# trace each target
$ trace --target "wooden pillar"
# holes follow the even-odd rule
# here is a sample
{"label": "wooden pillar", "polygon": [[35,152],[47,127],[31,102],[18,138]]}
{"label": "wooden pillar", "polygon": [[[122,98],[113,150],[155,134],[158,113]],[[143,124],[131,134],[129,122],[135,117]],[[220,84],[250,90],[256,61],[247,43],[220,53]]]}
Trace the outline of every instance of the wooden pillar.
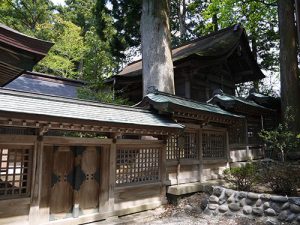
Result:
{"label": "wooden pillar", "polygon": [[106,146],[101,149],[101,154],[100,175],[100,182],[99,201],[99,212],[102,213],[106,213],[110,211],[109,202],[110,176],[110,170],[111,172],[110,163],[110,153],[111,145],[107,146]]}
{"label": "wooden pillar", "polygon": [[162,138],[162,139],[164,142],[163,146],[161,147],[160,158],[160,171],[161,189],[161,199],[162,203],[167,203],[166,194],[166,155],[167,141],[167,137]]}
{"label": "wooden pillar", "polygon": [[198,136],[199,142],[199,182],[203,182],[204,178],[203,180],[203,152],[202,141],[203,143],[202,136],[203,130],[201,129],[200,128]]}
{"label": "wooden pillar", "polygon": [[226,151],[227,162],[227,166],[229,169],[230,165],[230,159],[231,159],[230,155],[229,140],[229,133],[227,129],[226,131],[226,147],[227,153]]}
{"label": "wooden pillar", "polygon": [[109,168],[110,166],[109,171],[109,211],[114,211],[114,207],[115,201],[114,197],[115,193],[114,194],[115,189],[116,175],[116,153],[117,149],[116,138],[113,138],[113,141],[110,148],[110,152],[109,163],[110,161]]}
{"label": "wooden pillar", "polygon": [[41,188],[42,170],[43,149],[43,137],[41,136],[40,135],[35,143],[34,151],[33,164],[32,180],[31,197],[29,215],[29,224],[32,225],[36,225],[40,224],[39,212],[40,194],[42,192]]}

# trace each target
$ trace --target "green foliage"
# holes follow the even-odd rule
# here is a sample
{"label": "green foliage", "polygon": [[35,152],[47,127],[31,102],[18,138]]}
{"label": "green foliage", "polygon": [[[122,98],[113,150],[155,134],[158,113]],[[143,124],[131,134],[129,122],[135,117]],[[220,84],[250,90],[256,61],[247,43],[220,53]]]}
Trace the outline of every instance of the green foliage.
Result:
{"label": "green foliage", "polygon": [[90,87],[85,87],[80,89],[79,88],[78,97],[81,99],[89,100],[104,103],[112,103],[122,105],[128,105],[129,103],[129,101],[128,100],[116,97],[114,97],[114,94],[109,90],[102,90],[105,88],[98,89],[94,89]]}
{"label": "green foliage", "polygon": [[40,37],[44,37],[44,39],[50,40],[56,44],[51,48],[51,49],[46,57],[36,66],[35,70],[42,72],[75,79],[80,77],[80,62],[82,61],[85,51],[84,41],[81,35],[81,28],[69,21],[66,21],[61,18],[56,16],[55,23],[51,24],[48,23],[42,24],[38,26],[36,36]]}
{"label": "green foliage", "polygon": [[246,191],[250,191],[253,187],[258,181],[257,168],[253,163],[248,163],[245,165],[240,166],[242,167],[232,168],[224,170],[224,177],[225,181],[226,181],[234,185],[234,186],[237,190]]}
{"label": "green foliage", "polygon": [[287,163],[268,163],[270,164],[263,165],[260,170],[259,177],[260,182],[270,188],[274,193],[288,195],[292,195],[297,194],[297,188],[300,187],[300,172],[299,174],[300,166],[298,165],[294,165]]}
{"label": "green foliage", "polygon": [[286,154],[287,152],[291,151],[295,151],[299,145],[299,139],[298,139],[296,134],[290,129],[289,125],[293,120],[294,122],[294,117],[291,113],[290,109],[286,112],[285,117],[285,121],[283,124],[279,124],[279,126],[275,129],[270,131],[262,130],[259,134],[259,135],[264,141],[269,149],[280,153],[281,155],[281,160],[285,162]]}

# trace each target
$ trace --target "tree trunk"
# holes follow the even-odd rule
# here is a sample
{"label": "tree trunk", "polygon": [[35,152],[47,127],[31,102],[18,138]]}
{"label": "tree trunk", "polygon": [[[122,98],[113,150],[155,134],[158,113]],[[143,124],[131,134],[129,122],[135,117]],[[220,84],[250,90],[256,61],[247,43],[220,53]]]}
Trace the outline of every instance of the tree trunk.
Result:
{"label": "tree trunk", "polygon": [[213,28],[214,32],[218,31],[218,18],[216,13],[212,15],[214,16],[212,18]]}
{"label": "tree trunk", "polygon": [[297,55],[296,32],[294,16],[294,0],[278,0],[279,29],[280,33],[280,65],[281,85],[281,89],[282,111],[284,115],[288,108],[291,108],[293,113],[295,117],[295,121],[291,121],[290,126],[294,131],[300,131],[300,103],[299,99],[300,93],[300,83],[298,74]]}
{"label": "tree trunk", "polygon": [[186,37],[186,23],[185,25],[186,17],[186,3],[185,1],[187,0],[179,0],[178,11],[179,25],[180,37],[181,39],[185,39]]}
{"label": "tree trunk", "polygon": [[[254,57],[254,58],[257,62],[257,42],[255,37],[253,37],[251,38],[252,48],[252,53]],[[256,92],[259,92],[259,80],[255,80],[257,81],[253,81],[253,85]]]}
{"label": "tree trunk", "polygon": [[143,0],[141,24],[142,46],[143,68],[143,95],[146,95],[154,89],[171,94],[175,94],[173,64],[170,43],[170,36],[168,10],[168,0]]}

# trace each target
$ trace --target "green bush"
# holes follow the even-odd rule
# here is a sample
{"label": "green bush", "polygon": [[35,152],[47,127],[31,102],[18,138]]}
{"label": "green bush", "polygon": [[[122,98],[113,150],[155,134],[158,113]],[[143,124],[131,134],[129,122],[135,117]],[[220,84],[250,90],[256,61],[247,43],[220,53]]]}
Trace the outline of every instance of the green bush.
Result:
{"label": "green bush", "polygon": [[250,191],[253,187],[258,181],[257,168],[253,163],[247,163],[247,164],[237,168],[232,168],[224,170],[224,180],[234,185],[237,190],[244,191]]}
{"label": "green bush", "polygon": [[271,189],[274,193],[284,195],[293,195],[297,194],[297,188],[300,187],[300,165],[294,165],[289,163],[285,163],[273,162],[271,163],[262,165],[259,171],[259,181],[264,185],[265,185]]}

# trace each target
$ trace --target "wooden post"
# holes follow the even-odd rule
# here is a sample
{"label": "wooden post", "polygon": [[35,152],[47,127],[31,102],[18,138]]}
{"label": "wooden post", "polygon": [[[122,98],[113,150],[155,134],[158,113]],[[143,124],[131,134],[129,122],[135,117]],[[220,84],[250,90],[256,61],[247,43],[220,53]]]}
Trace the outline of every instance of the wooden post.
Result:
{"label": "wooden post", "polygon": [[200,129],[198,134],[199,146],[199,182],[203,182],[203,153],[202,142],[203,142],[202,138],[202,134],[203,130],[201,129]]}
{"label": "wooden post", "polygon": [[110,181],[110,176],[111,170],[110,165],[110,155],[111,145],[107,146],[106,146],[101,149],[101,153],[100,175],[100,182],[99,201],[99,212],[101,213],[105,213],[110,211],[109,203],[110,195],[109,197]]}
{"label": "wooden post", "polygon": [[110,150],[110,154],[109,163],[110,161],[109,168],[110,166],[109,171],[109,211],[114,211],[114,205],[115,201],[114,198],[115,192],[114,194],[115,189],[116,175],[116,152],[117,150],[116,139],[114,136],[113,140],[113,144],[112,142]]}
{"label": "wooden post", "polygon": [[42,192],[41,188],[42,170],[43,147],[43,137],[39,136],[36,141],[34,149],[33,166],[33,170],[31,196],[31,200],[29,214],[29,224],[33,225],[37,224],[36,225],[40,224],[39,217],[39,213],[40,193]]}
{"label": "wooden post", "polygon": [[167,144],[166,146],[167,140],[166,136],[164,139],[163,137],[164,143],[162,147],[161,146],[160,159],[160,170],[161,188],[161,201],[163,204],[167,202],[166,195],[166,150]]}
{"label": "wooden post", "polygon": [[227,167],[230,168],[230,155],[229,140],[229,134],[227,129],[226,132],[226,145],[227,153],[226,151],[227,155]]}

